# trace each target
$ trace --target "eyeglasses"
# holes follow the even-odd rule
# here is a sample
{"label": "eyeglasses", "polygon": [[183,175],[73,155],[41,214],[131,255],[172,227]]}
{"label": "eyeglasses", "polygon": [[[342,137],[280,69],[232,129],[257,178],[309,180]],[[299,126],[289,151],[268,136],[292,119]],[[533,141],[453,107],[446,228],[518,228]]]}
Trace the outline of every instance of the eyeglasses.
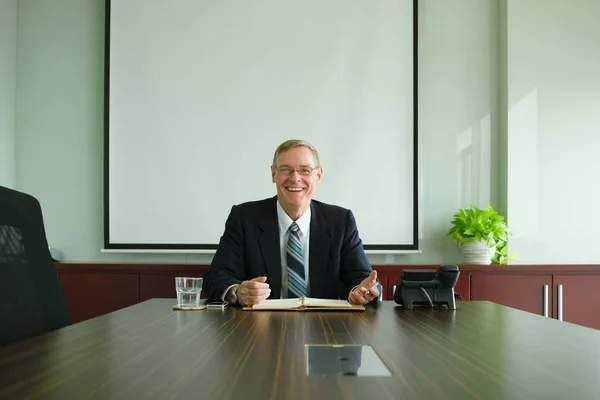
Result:
{"label": "eyeglasses", "polygon": [[307,176],[311,174],[313,171],[317,169],[318,168],[304,167],[295,168],[287,167],[281,167],[276,169],[277,172],[282,175],[287,176],[292,176],[295,170],[296,171],[297,171],[299,175],[303,176]]}

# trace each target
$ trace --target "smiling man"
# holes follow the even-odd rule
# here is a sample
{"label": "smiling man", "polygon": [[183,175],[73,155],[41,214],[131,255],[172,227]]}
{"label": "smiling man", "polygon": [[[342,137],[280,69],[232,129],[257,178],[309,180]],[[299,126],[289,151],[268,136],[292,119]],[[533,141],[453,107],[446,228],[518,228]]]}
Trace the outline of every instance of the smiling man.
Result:
{"label": "smiling man", "polygon": [[268,298],[289,298],[307,296],[319,298],[346,299],[355,304],[365,304],[377,300],[380,290],[376,272],[372,269],[364,252],[353,214],[350,210],[320,202],[312,199],[316,186],[320,183],[323,173],[317,150],[310,143],[299,140],[287,140],[276,149],[271,167],[272,182],[276,185],[277,195],[272,198],[233,206],[226,223],[225,230],[208,272],[204,276],[203,289],[209,300],[222,300],[245,306],[257,304]]}

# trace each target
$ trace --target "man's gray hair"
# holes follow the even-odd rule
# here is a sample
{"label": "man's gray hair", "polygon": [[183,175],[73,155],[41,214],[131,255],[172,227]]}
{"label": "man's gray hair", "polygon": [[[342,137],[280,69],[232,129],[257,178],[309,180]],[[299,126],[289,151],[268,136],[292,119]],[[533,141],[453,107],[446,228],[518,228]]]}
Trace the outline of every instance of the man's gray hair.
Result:
{"label": "man's gray hair", "polygon": [[318,153],[315,147],[307,141],[292,139],[293,140],[288,140],[279,145],[275,151],[273,159],[273,167],[275,167],[278,157],[281,153],[297,147],[305,147],[309,149],[313,154],[316,164],[312,167],[316,168],[320,167],[320,162]]}

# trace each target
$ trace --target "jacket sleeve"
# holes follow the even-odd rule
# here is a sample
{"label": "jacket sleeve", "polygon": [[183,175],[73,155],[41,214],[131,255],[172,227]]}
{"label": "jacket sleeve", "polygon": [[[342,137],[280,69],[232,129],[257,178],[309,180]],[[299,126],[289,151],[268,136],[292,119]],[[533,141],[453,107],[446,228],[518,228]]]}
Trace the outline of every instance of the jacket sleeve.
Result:
{"label": "jacket sleeve", "polygon": [[[349,293],[357,285],[370,275],[372,268],[364,251],[361,239],[360,239],[355,219],[352,212],[348,209],[347,213],[346,228],[341,250],[340,273],[340,278]],[[378,278],[377,283],[379,292],[382,293],[382,288]],[[374,299],[373,302],[377,302],[378,299]]]}
{"label": "jacket sleeve", "polygon": [[210,301],[216,301],[220,300],[223,293],[229,286],[238,284],[245,279],[245,263],[244,234],[242,220],[237,206],[233,206],[231,210],[225,225],[225,230],[221,238],[215,255],[208,270],[204,276],[203,286],[203,290]]}

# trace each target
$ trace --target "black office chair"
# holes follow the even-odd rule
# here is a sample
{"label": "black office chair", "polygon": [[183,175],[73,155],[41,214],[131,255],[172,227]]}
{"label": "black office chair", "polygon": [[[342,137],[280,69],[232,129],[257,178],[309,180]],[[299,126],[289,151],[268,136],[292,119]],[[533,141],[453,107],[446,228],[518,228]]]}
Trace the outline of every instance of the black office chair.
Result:
{"label": "black office chair", "polygon": [[51,258],[44,228],[42,212],[39,202],[33,196],[0,186],[0,346],[69,325],[70,319],[65,299]]}

